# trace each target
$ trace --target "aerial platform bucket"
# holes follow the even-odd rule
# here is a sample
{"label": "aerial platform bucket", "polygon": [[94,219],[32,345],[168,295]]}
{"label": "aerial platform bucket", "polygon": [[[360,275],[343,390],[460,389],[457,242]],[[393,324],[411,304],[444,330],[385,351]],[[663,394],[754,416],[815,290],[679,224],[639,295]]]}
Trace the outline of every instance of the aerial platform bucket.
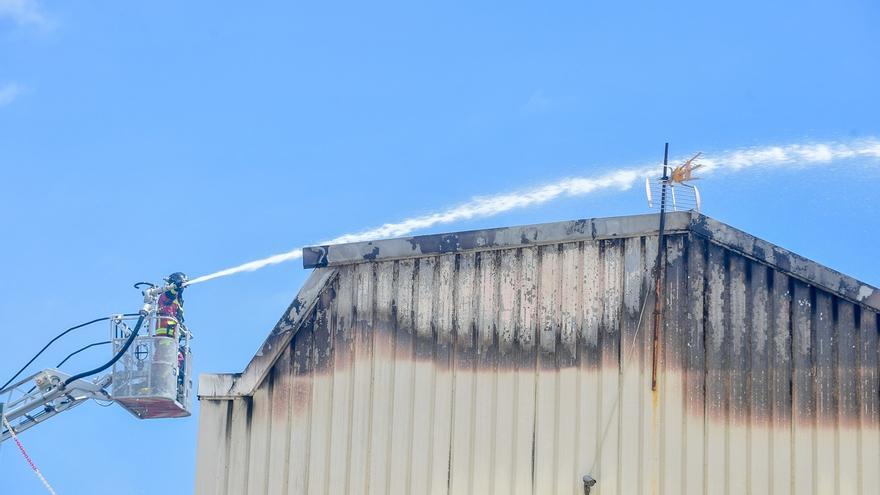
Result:
{"label": "aerial platform bucket", "polygon": [[[143,419],[184,417],[191,415],[191,359],[188,343],[188,335],[184,334],[182,340],[172,337],[153,335],[152,321],[147,323],[148,334],[136,337],[129,349],[113,366],[112,379],[112,397],[120,405],[139,418]],[[114,331],[113,341],[114,354],[121,350],[128,336],[128,327],[121,322]]]}

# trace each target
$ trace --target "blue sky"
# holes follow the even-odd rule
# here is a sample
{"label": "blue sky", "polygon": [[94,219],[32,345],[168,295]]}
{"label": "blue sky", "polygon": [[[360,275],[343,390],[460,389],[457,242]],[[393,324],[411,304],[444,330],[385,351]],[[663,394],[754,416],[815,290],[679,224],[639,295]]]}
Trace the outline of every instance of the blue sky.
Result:
{"label": "blue sky", "polygon": [[[130,284],[179,270],[199,275],[315,242],[459,205],[476,196],[524,190],[570,177],[591,177],[619,169],[659,162],[667,139],[676,158],[701,150],[711,159],[733,150],[777,145],[862,142],[879,139],[880,7],[875,1],[740,2],[718,5],[702,2],[584,2],[555,4],[375,2],[326,6],[288,2],[224,5],[214,2],[112,2],[0,0],[0,227],[6,233],[0,247],[1,381],[60,330],[93,317],[138,309],[139,295]],[[872,284],[880,286],[880,266],[876,262],[880,160],[864,157],[816,164],[797,163],[714,173],[700,183],[705,213]],[[23,434],[21,440],[59,493],[190,493],[193,487],[197,419],[137,421],[120,408],[87,404]],[[296,261],[193,286],[187,293],[187,320],[197,336],[194,345],[196,372],[240,372],[308,275]],[[538,206],[424,229],[421,233],[646,212],[641,187],[557,199]],[[0,448],[0,479],[8,493],[40,493],[44,490],[11,443]],[[49,353],[39,366],[53,365],[72,349],[107,336],[108,328],[82,330]],[[81,371],[107,359],[109,350],[99,348],[70,360],[68,371]]]}

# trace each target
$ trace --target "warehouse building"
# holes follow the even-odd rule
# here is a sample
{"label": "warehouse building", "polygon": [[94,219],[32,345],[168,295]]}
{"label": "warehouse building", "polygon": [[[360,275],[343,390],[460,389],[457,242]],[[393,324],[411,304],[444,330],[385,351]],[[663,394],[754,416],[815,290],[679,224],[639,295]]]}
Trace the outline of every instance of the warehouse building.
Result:
{"label": "warehouse building", "polygon": [[[878,337],[879,290],[693,211],[667,214],[664,241],[658,237],[658,214],[596,219],[309,248],[304,250],[304,265],[315,270],[243,373],[202,375],[199,385],[201,403],[196,492],[202,494],[284,493],[335,494],[584,494],[586,475],[597,481],[590,494],[876,494],[880,483],[880,375]],[[655,262],[661,244],[664,255],[657,285]]]}

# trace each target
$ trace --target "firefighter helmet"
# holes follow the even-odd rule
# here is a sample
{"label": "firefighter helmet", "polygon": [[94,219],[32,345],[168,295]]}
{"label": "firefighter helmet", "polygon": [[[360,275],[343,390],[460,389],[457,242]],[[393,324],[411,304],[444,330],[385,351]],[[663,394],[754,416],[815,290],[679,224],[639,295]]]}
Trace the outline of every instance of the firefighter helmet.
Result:
{"label": "firefighter helmet", "polygon": [[180,272],[174,272],[165,279],[167,283],[172,284],[180,288],[184,286],[187,281],[187,277],[184,273]]}

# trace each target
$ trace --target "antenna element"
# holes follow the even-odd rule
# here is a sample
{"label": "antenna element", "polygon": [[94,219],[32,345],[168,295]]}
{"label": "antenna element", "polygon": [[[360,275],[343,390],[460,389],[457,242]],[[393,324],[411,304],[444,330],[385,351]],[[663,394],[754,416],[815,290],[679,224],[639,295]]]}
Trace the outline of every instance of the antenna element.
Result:
{"label": "antenna element", "polygon": [[[652,179],[646,176],[645,183],[646,196],[649,209],[658,209],[663,213],[668,206],[673,211],[687,211],[691,210],[699,212],[701,208],[701,197],[698,188],[688,182],[700,179],[693,176],[693,172],[704,165],[694,162],[702,156],[702,152],[698,152],[692,157],[670,171],[668,165],[668,142],[664,154],[663,177]],[[660,196],[659,205],[655,202],[654,198]]]}

